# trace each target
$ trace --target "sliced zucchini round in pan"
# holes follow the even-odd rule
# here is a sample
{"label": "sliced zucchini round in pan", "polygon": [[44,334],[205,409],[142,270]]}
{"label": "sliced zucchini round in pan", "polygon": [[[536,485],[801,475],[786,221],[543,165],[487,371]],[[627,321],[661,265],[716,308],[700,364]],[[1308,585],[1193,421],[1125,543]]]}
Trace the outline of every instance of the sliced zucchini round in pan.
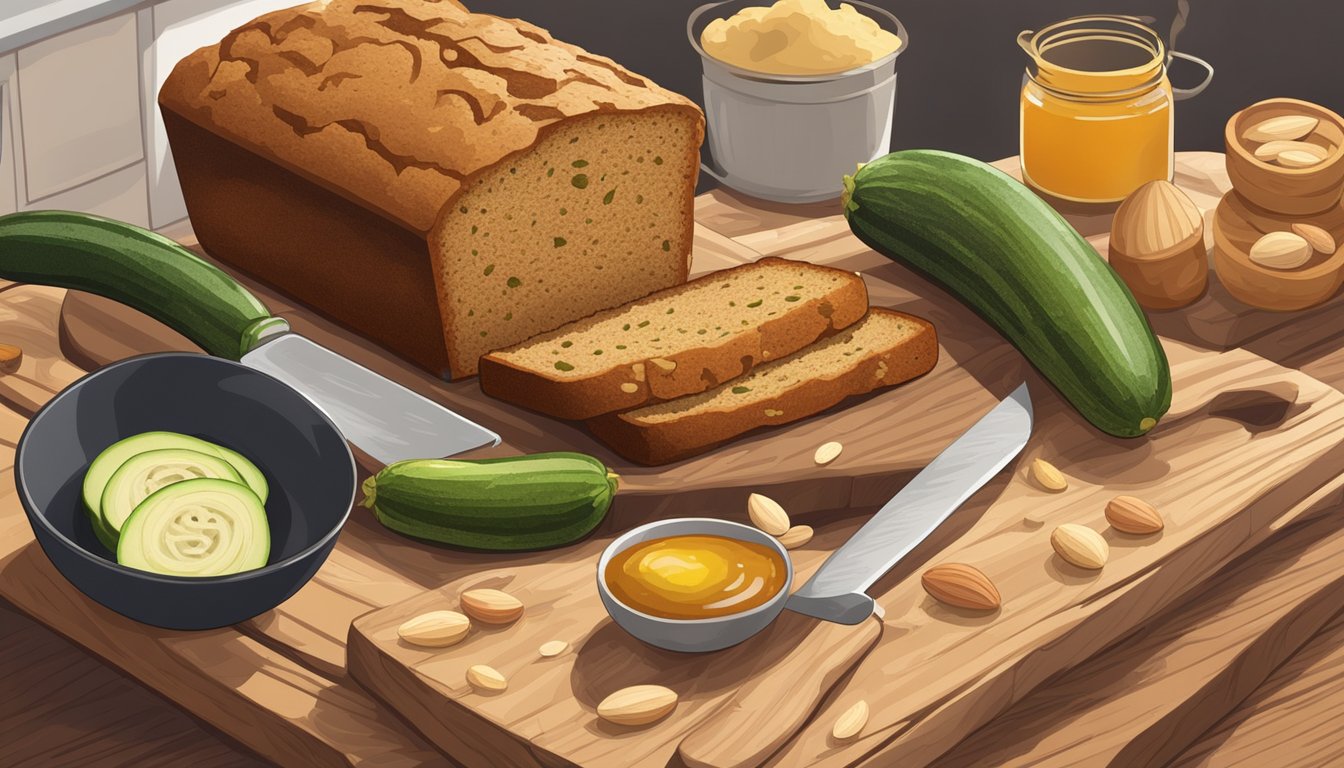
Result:
{"label": "sliced zucchini round in pan", "polygon": [[242,478],[229,462],[213,454],[177,448],[169,448],[136,454],[123,463],[108,480],[100,501],[100,512],[105,529],[113,533],[119,533],[132,513],[141,502],[153,493],[167,486],[191,479],[208,478],[224,480],[243,485]]}
{"label": "sliced zucchini round in pan", "polygon": [[203,478],[181,481],[157,490],[137,506],[123,526],[117,548],[117,560],[121,565],[164,575],[191,577],[222,576],[264,567],[270,554],[270,531],[262,500],[245,485],[220,479]]}

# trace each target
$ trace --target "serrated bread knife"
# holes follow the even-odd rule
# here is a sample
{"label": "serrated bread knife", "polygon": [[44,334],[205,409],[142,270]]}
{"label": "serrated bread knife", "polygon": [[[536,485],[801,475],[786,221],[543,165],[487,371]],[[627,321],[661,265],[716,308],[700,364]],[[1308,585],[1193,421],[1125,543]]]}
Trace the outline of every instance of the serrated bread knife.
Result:
{"label": "serrated bread knife", "polygon": [[80,213],[61,211],[30,211],[0,217],[0,278],[80,290],[101,295],[139,310],[178,331],[212,355],[235,360],[284,382],[314,402],[337,426],[348,441],[377,461],[387,464],[406,459],[446,457],[501,441],[497,434],[400,385],[290,330],[286,320],[272,316],[263,304],[233,278],[171,240],[133,225]]}
{"label": "serrated bread knife", "polygon": [[1018,455],[1029,439],[1033,421],[1033,408],[1025,382],[938,455],[825,562],[810,580],[788,598],[785,608],[834,623],[858,624],[874,613],[875,602],[865,591],[939,526],[954,511]]}

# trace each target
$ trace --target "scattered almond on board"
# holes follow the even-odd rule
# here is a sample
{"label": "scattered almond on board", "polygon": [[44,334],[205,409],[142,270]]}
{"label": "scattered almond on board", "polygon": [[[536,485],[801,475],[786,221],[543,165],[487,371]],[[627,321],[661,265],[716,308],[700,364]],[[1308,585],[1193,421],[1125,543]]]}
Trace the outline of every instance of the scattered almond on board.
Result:
{"label": "scattered almond on board", "polygon": [[1053,492],[1060,492],[1068,488],[1068,483],[1062,472],[1052,464],[1037,457],[1030,466],[1030,473],[1037,485],[1046,490]]}
{"label": "scattered almond on board", "polygon": [[487,665],[480,664],[469,667],[466,673],[467,681],[474,687],[482,691],[499,692],[507,689],[507,678],[496,669]]}
{"label": "scattered almond on board", "polygon": [[869,708],[866,700],[859,700],[839,716],[832,727],[832,737],[838,741],[848,741],[858,736],[866,725],[869,715]]}
{"label": "scattered almond on board", "polygon": [[10,344],[0,343],[0,373],[12,373],[18,370],[21,364],[23,354],[21,348]]}
{"label": "scattered almond on board", "polygon": [[401,624],[398,629],[398,634],[401,639],[412,644],[425,647],[445,647],[453,645],[465,638],[470,629],[470,621],[468,617],[455,611],[442,610],[429,612],[415,617]]}
{"label": "scattered almond on board", "polygon": [[1138,535],[1145,535],[1160,532],[1164,527],[1164,522],[1159,512],[1150,504],[1133,496],[1121,495],[1108,502],[1105,509],[1105,516],[1112,527],[1124,533]]}
{"label": "scattered almond on board", "polygon": [[663,686],[655,685],[637,685],[621,689],[607,696],[597,707],[597,715],[608,722],[620,725],[634,726],[647,725],[663,718],[674,710],[678,701],[678,695],[673,691]]}
{"label": "scattered almond on board", "polygon": [[789,517],[781,505],[772,499],[763,495],[752,493],[748,499],[748,512],[750,520],[755,527],[768,534],[778,537],[782,536],[788,532],[791,526]]}
{"label": "scattered almond on board", "polygon": [[541,656],[548,658],[557,656],[562,654],[569,649],[569,643],[561,640],[555,640],[544,643],[540,646],[538,651]]}
{"label": "scattered almond on board", "polygon": [[1279,270],[1291,270],[1302,266],[1310,260],[1313,249],[1306,239],[1300,235],[1292,232],[1280,231],[1266,234],[1259,238],[1251,247],[1248,254],[1251,261],[1263,267]]}
{"label": "scattered almond on board", "polygon": [[1337,245],[1332,235],[1325,229],[1316,225],[1301,223],[1295,223],[1291,225],[1292,231],[1309,243],[1314,250],[1325,255],[1332,255],[1337,249]]}
{"label": "scattered almond on board", "polygon": [[980,570],[970,565],[959,563],[945,563],[930,568],[921,575],[921,582],[926,592],[940,602],[954,607],[985,611],[998,609],[1001,604],[1001,596],[991,580]]}
{"label": "scattered almond on board", "polygon": [[812,527],[808,525],[796,525],[791,527],[783,534],[778,537],[779,542],[787,549],[791,550],[802,546],[810,542],[814,535],[814,531]]}
{"label": "scattered almond on board", "polygon": [[828,464],[836,459],[844,449],[841,443],[832,441],[823,444],[815,451],[814,458],[815,464],[822,465]]}
{"label": "scattered almond on board", "polygon": [[522,615],[525,606],[515,597],[499,589],[471,589],[461,595],[460,600],[463,611],[472,618],[483,623],[497,625],[513,623]]}
{"label": "scattered almond on board", "polygon": [[1109,558],[1109,546],[1100,534],[1088,527],[1077,524],[1064,524],[1057,527],[1051,534],[1051,545],[1060,557],[1071,564],[1084,569],[1095,570],[1101,569]]}

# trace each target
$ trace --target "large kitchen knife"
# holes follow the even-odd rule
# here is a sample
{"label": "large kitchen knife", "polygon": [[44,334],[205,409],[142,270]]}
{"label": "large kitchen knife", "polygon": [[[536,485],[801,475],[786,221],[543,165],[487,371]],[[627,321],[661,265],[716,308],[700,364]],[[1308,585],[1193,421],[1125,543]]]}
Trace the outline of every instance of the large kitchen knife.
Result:
{"label": "large kitchen knife", "polygon": [[1034,412],[1025,382],[937,456],[825,562],[806,584],[789,597],[785,607],[799,613],[842,624],[859,624],[874,612],[875,602],[865,591],[941,524],[955,510],[1010,462],[1024,447],[1030,435]]}
{"label": "large kitchen knife", "polygon": [[309,398],[330,417],[349,442],[379,462],[390,463],[404,459],[445,457],[500,441],[498,434],[291,331],[286,320],[272,316],[260,301],[229,275],[167,238],[129,224],[80,213],[60,211],[30,211],[0,217],[0,278],[75,289],[105,296],[139,310],[183,334],[212,355],[232,359],[277,378]]}

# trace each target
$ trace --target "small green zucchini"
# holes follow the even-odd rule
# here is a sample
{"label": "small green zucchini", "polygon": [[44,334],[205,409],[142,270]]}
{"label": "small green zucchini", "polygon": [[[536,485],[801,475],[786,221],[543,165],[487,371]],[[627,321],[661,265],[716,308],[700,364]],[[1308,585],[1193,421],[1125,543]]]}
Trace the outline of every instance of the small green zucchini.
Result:
{"label": "small green zucchini", "polygon": [[389,465],[363,483],[364,504],[384,526],[404,535],[465,548],[502,551],[535,550],[567,545],[587,535],[603,520],[618,487],[618,477],[597,459],[580,453],[552,452],[525,456],[476,460],[415,459]]}

